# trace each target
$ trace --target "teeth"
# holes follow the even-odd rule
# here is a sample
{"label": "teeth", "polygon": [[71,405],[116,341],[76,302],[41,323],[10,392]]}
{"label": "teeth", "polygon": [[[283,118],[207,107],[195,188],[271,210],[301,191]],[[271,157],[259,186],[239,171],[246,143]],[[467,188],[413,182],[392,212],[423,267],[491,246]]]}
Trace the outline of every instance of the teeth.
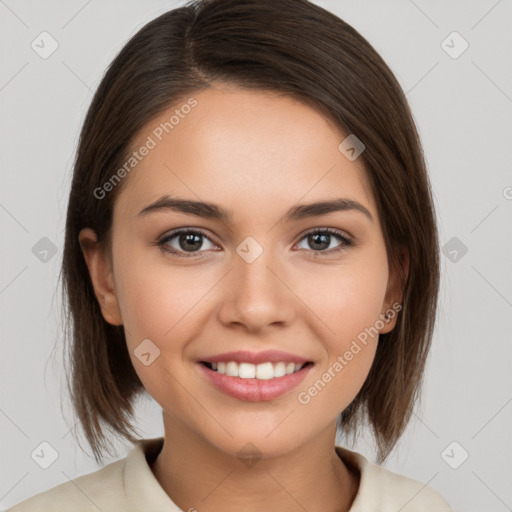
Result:
{"label": "teeth", "polygon": [[285,375],[286,375],[286,364],[283,362],[277,362],[279,363],[275,363],[273,368],[274,370],[274,377],[281,377]]}
{"label": "teeth", "polygon": [[234,368],[233,376],[247,379],[256,377],[256,371],[261,365],[256,366],[252,364],[248,363],[242,363],[238,364],[235,362],[231,362],[232,368]]}
{"label": "teeth", "polygon": [[225,368],[225,374],[229,376],[236,377],[238,376],[239,368],[238,370],[238,365],[234,362],[227,362]]}
{"label": "teeth", "polygon": [[246,379],[256,378],[262,380],[268,380],[274,378],[281,377],[285,375],[289,375],[301,369],[305,365],[291,362],[292,363],[279,362],[275,363],[269,362],[263,363],[256,365],[249,363],[239,363],[232,361],[227,362],[211,363],[212,369],[217,371],[219,373],[234,377],[238,377]]}
{"label": "teeth", "polygon": [[263,363],[256,366],[256,378],[266,380],[274,378],[274,373],[275,375],[273,363],[268,362],[267,363]]}

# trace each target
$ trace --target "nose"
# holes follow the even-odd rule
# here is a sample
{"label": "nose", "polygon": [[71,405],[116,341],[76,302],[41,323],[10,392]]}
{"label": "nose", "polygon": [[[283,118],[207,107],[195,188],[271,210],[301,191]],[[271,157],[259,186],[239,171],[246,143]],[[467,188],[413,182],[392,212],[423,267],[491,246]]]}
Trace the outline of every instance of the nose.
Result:
{"label": "nose", "polygon": [[283,326],[290,325],[295,317],[299,300],[293,291],[287,278],[287,273],[271,250],[265,250],[253,261],[236,254],[233,259],[233,267],[224,281],[221,306],[218,313],[220,321],[226,326],[237,326],[253,333],[268,329],[272,326]]}

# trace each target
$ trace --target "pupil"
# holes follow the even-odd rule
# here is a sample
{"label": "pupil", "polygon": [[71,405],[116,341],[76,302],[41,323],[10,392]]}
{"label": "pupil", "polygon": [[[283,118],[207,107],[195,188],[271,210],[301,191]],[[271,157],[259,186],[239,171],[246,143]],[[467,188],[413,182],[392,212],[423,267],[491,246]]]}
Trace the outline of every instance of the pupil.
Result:
{"label": "pupil", "polygon": [[[310,238],[314,240],[313,246],[316,244],[324,245],[324,247],[315,247],[318,248],[327,248],[329,245],[329,240],[330,235],[324,234],[312,234],[314,235],[310,235]],[[320,242],[319,239],[323,239]]]}
{"label": "pupil", "polygon": [[196,247],[192,247],[192,249],[196,248],[197,249],[201,247],[201,235],[195,234],[187,234],[185,235],[181,235],[180,238],[180,246],[185,247],[186,247],[186,245],[182,245],[182,241],[185,241],[187,245],[188,244],[194,244],[194,240],[195,241],[197,245]]}

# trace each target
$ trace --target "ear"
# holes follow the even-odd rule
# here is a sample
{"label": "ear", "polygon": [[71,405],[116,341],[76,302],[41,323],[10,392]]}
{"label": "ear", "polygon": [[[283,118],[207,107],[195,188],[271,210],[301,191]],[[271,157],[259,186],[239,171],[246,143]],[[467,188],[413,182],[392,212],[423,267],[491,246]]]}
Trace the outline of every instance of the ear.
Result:
{"label": "ear", "polygon": [[400,250],[397,264],[390,270],[388,281],[388,285],[380,318],[385,325],[382,329],[379,329],[379,334],[384,334],[390,332],[395,327],[399,313],[403,308],[402,304],[403,292],[403,288],[409,275],[409,252],[404,246]]}
{"label": "ear", "polygon": [[83,228],[79,234],[79,241],[89,272],[94,289],[95,294],[100,306],[104,319],[109,323],[113,325],[122,325],[122,321],[118,302],[115,290],[112,270],[110,262],[108,258],[101,249],[97,241],[96,233],[91,228]]}

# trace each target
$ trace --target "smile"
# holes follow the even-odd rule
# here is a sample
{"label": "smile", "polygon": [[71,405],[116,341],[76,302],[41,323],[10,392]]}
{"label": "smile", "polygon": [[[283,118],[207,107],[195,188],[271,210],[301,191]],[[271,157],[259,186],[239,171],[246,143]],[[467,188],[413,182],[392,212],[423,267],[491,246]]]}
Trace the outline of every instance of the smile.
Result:
{"label": "smile", "polygon": [[307,363],[302,364],[290,362],[291,363],[281,362],[266,362],[259,364],[254,364],[246,362],[237,363],[233,360],[228,362],[218,362],[214,363],[202,362],[212,370],[220,374],[224,374],[231,377],[238,377],[244,379],[253,379],[268,380],[285,376],[296,372],[302,369]]}
{"label": "smile", "polygon": [[213,363],[201,361],[196,366],[214,388],[231,397],[247,401],[266,401],[278,398],[299,385],[305,378],[314,365],[313,362],[301,363],[268,362],[256,364],[230,361]]}

